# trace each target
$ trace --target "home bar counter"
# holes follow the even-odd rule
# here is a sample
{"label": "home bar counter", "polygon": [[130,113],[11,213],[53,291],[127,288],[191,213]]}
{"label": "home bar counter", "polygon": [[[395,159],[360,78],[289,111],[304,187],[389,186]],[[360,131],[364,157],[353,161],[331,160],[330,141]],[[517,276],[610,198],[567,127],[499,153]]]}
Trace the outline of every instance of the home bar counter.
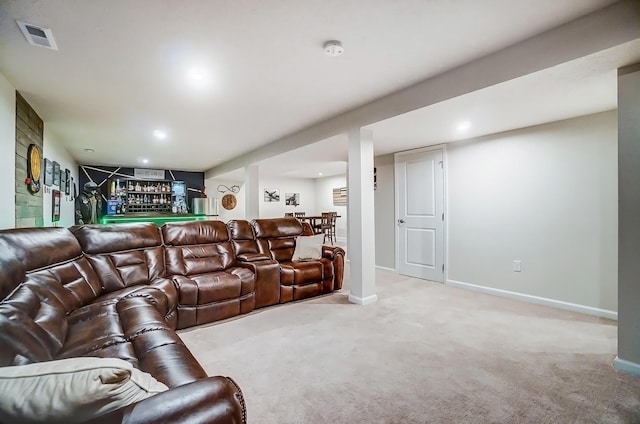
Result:
{"label": "home bar counter", "polygon": [[106,215],[100,218],[100,224],[107,224],[129,223],[142,222],[153,222],[159,227],[168,222],[175,222],[194,221],[210,219],[211,215],[179,214],[126,214],[124,215]]}

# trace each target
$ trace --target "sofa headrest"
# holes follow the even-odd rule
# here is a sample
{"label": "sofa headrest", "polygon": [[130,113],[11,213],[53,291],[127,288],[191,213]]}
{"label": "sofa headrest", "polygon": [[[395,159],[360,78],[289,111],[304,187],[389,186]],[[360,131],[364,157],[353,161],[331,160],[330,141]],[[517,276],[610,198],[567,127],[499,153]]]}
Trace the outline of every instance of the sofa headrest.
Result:
{"label": "sofa headrest", "polygon": [[102,254],[151,247],[162,246],[162,241],[160,231],[156,224],[152,223],[125,223],[121,224],[101,225],[82,225],[71,227],[71,231],[75,236],[79,242],[84,252],[90,254]]}
{"label": "sofa headrest", "polygon": [[14,250],[10,247],[9,247],[5,241],[0,239],[0,299],[4,299],[24,280],[25,274],[25,269],[23,264],[16,255]]}
{"label": "sofa headrest", "polygon": [[255,234],[257,238],[273,238],[297,236],[302,234],[303,230],[301,223],[296,218],[274,218],[272,219],[256,219],[251,221]]}
{"label": "sofa headrest", "polygon": [[173,223],[167,223],[162,226],[162,234],[165,245],[172,246],[208,244],[229,241],[228,229],[224,222],[213,220],[204,220],[202,221],[179,222]]}
{"label": "sofa headrest", "polygon": [[82,255],[82,251],[78,242],[73,235],[68,229],[59,227],[44,227],[42,228],[25,228],[11,229],[0,231],[0,237],[22,262],[26,272],[43,268],[73,259]]}
{"label": "sofa headrest", "polygon": [[230,233],[230,237],[235,240],[254,240],[255,238],[251,225],[248,221],[244,220],[230,220],[227,224]]}

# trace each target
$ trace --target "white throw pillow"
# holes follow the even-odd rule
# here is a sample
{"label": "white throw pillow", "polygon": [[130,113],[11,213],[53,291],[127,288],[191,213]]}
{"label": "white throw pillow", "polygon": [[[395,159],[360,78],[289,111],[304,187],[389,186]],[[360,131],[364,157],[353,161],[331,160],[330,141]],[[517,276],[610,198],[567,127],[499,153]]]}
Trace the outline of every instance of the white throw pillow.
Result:
{"label": "white throw pillow", "polygon": [[167,386],[158,381],[149,374],[134,368],[129,362],[115,358],[80,357],[9,367],[0,367],[0,421],[8,423],[55,422],[75,423],[85,421],[168,390]]}
{"label": "white throw pillow", "polygon": [[298,236],[296,240],[296,245],[292,259],[292,261],[305,260],[319,260],[322,256],[322,244],[324,240],[324,236],[322,233],[317,235],[307,236]]}

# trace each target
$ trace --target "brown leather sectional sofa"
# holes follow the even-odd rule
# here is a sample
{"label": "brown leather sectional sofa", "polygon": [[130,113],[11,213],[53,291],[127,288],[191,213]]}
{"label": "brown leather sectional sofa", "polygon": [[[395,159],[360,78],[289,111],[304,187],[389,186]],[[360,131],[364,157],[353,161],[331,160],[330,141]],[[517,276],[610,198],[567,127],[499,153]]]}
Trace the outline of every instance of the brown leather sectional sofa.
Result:
{"label": "brown leather sectional sofa", "polygon": [[307,261],[292,261],[296,237],[310,234],[310,228],[291,218],[247,221],[202,221],[166,224],[160,228],[151,223],[49,228],[15,229],[0,231],[0,366],[20,365],[76,357],[121,358],[168,386],[169,390],[94,419],[94,423],[111,422],[143,423],[184,422],[246,423],[246,407],[239,386],[228,377],[209,377],[174,331],[250,312],[255,309],[330,292],[341,288],[344,268],[344,251],[338,247],[323,246],[321,259]]}

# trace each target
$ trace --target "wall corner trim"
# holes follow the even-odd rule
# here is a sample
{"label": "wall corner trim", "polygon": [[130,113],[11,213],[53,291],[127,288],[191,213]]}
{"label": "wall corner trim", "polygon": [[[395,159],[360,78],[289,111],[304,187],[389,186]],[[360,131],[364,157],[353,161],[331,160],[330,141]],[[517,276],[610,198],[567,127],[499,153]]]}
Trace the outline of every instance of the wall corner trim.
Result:
{"label": "wall corner trim", "polygon": [[351,294],[348,296],[348,300],[352,303],[360,305],[366,305],[371,304],[377,302],[378,298],[378,296],[377,295],[373,295],[363,298],[358,297]]}
{"label": "wall corner trim", "polygon": [[640,364],[639,364],[619,358],[617,355],[613,363],[614,369],[621,372],[640,377]]}
{"label": "wall corner trim", "polygon": [[520,293],[467,283],[448,279],[445,284],[456,287],[469,290],[483,293],[512,299],[540,305],[547,306],[569,311],[576,312],[617,321],[618,317],[617,312],[563,301]]}

